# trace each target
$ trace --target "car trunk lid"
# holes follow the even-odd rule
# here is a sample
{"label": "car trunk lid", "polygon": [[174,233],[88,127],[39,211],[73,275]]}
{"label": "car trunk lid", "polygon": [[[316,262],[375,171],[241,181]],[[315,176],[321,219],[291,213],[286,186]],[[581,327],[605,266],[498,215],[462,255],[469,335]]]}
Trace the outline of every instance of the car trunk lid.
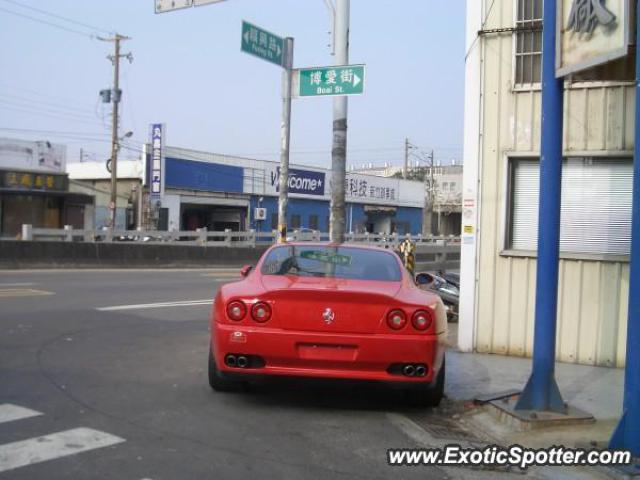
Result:
{"label": "car trunk lid", "polygon": [[385,316],[394,303],[393,299],[401,287],[399,282],[353,280],[332,278],[265,275],[262,280],[264,286],[267,291],[266,297],[272,301],[274,318],[281,328],[289,330],[343,333],[375,333]]}

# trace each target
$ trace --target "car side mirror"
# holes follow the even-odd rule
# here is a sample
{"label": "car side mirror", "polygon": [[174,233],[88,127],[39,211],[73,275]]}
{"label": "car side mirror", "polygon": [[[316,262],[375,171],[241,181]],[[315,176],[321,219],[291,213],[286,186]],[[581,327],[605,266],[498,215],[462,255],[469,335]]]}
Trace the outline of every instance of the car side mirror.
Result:
{"label": "car side mirror", "polygon": [[247,277],[251,270],[252,270],[252,266],[250,265],[246,265],[241,268],[240,273],[242,277]]}

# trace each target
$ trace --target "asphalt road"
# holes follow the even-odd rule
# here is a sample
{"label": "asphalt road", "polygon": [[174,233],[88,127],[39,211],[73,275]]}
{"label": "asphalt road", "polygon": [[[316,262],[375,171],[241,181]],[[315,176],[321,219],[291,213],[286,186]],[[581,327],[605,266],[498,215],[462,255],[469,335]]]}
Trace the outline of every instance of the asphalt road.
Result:
{"label": "asphalt road", "polygon": [[[66,271],[0,272],[0,479],[107,479],[302,478],[451,478],[444,470],[433,467],[388,467],[386,460],[387,448],[417,447],[414,435],[408,435],[401,426],[404,418],[428,418],[436,413],[406,407],[400,392],[356,384],[318,384],[306,382],[278,382],[255,386],[241,393],[215,393],[206,384],[209,302],[218,287],[232,276],[231,272],[171,271]],[[160,306],[148,304],[186,301],[193,303]]]}

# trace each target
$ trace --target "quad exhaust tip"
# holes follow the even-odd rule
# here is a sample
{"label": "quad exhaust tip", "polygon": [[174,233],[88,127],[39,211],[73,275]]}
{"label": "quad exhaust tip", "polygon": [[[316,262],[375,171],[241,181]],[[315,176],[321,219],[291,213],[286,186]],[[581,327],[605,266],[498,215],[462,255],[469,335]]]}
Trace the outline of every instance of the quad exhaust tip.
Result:
{"label": "quad exhaust tip", "polygon": [[415,369],[415,372],[416,376],[425,376],[426,372],[426,367],[422,365],[418,365]]}
{"label": "quad exhaust tip", "polygon": [[249,362],[246,356],[238,356],[236,360],[236,363],[237,367],[241,368],[245,368],[248,366]]}
{"label": "quad exhaust tip", "polygon": [[237,366],[237,360],[235,355],[229,354],[225,357],[225,362],[227,366],[232,367],[233,367]]}
{"label": "quad exhaust tip", "polygon": [[409,365],[404,366],[403,370],[403,374],[406,376],[414,376],[416,372],[416,370],[414,366],[409,364]]}

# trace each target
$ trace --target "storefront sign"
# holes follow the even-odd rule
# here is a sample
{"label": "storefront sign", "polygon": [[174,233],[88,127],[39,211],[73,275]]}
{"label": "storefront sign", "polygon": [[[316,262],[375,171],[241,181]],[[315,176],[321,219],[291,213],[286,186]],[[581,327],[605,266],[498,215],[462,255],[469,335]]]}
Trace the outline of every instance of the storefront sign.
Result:
{"label": "storefront sign", "polygon": [[[288,183],[289,193],[321,196],[325,196],[325,173],[307,170],[293,169],[289,169],[289,176]],[[269,172],[269,185],[275,192],[279,192],[280,167],[277,167]]]}
{"label": "storefront sign", "polygon": [[5,171],[0,171],[0,188],[15,190],[30,190],[53,191],[65,191],[67,188],[67,179],[66,175],[61,175],[43,174],[35,172]]}
{"label": "storefront sign", "polygon": [[160,200],[164,190],[163,173],[163,165],[164,161],[163,157],[164,139],[164,124],[151,124],[151,157],[150,180],[149,184],[150,198],[153,200]]}
{"label": "storefront sign", "polygon": [[27,141],[4,138],[0,138],[0,165],[13,169],[57,173],[64,173],[66,164],[66,149],[65,145],[53,144],[47,141]]}
{"label": "storefront sign", "polygon": [[627,55],[630,41],[631,30],[630,25],[630,0],[562,0],[558,2],[557,47],[557,55],[556,76],[559,77],[584,70],[595,66]]}
{"label": "storefront sign", "polygon": [[[345,197],[348,202],[384,205],[388,204],[421,208],[424,204],[424,186],[422,182],[404,181],[397,178],[381,177],[357,173],[347,173],[345,180]],[[317,199],[321,197],[326,200],[330,200],[331,190],[331,170],[289,168],[289,193],[294,196]],[[279,192],[279,180],[280,174],[279,164],[272,162],[265,162],[265,188],[258,193],[276,196]],[[256,190],[245,190],[245,193],[256,193]]]}
{"label": "storefront sign", "polygon": [[346,197],[354,199],[367,199],[397,201],[398,196],[397,182],[392,180],[390,184],[389,179],[370,176],[357,175],[353,174],[351,175],[347,174],[345,182],[345,193]]}

